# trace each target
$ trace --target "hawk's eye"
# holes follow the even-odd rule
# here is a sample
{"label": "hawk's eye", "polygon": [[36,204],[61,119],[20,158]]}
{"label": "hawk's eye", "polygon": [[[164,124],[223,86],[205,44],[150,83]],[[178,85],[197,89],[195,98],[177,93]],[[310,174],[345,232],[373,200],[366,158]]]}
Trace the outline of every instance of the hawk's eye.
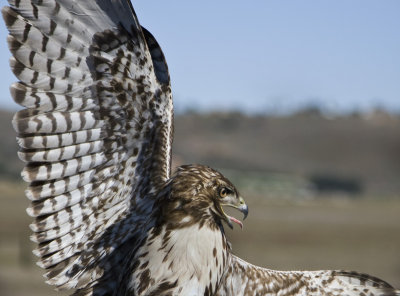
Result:
{"label": "hawk's eye", "polygon": [[221,198],[225,198],[228,194],[228,189],[224,187],[222,189],[221,187],[219,194]]}

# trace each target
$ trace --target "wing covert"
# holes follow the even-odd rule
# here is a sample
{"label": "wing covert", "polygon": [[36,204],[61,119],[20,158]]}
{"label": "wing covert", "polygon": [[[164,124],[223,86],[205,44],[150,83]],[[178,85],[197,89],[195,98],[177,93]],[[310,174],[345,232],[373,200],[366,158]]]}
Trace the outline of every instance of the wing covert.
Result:
{"label": "wing covert", "polygon": [[226,270],[216,295],[222,296],[245,295],[276,295],[289,296],[302,295],[317,296],[321,295],[344,296],[376,295],[385,296],[395,296],[400,295],[400,291],[395,289],[385,281],[366,274],[362,274],[355,272],[329,270],[313,271],[278,271],[264,268],[253,265],[233,255],[232,255],[228,262],[229,266]]}
{"label": "wing covert", "polygon": [[9,0],[10,7],[3,7],[2,14],[10,33],[7,39],[12,56],[10,65],[19,82],[13,84],[10,88],[14,100],[25,108],[14,115],[13,125],[18,134],[17,140],[20,147],[19,156],[27,164],[22,174],[24,180],[30,183],[25,195],[33,202],[26,212],[36,219],[31,225],[33,231],[32,240],[38,243],[38,248],[33,252],[40,258],[38,264],[47,270],[48,282],[59,287],[86,289],[96,285],[99,278],[121,261],[121,247],[137,230],[137,226],[148,216],[153,201],[152,196],[169,177],[172,134],[172,102],[168,70],[161,49],[149,32],[143,31],[129,1],[117,0],[82,1],[52,0],[37,1],[19,0]]}

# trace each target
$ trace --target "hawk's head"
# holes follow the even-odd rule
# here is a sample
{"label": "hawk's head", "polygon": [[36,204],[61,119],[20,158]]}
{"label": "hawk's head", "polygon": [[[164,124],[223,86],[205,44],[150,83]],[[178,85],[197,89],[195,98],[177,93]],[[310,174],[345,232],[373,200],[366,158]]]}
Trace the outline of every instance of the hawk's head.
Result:
{"label": "hawk's head", "polygon": [[242,227],[242,223],[237,219],[226,214],[223,209],[223,206],[233,207],[243,213],[245,219],[248,213],[248,208],[243,199],[239,194],[234,185],[219,172],[206,166],[200,165],[185,165],[179,167],[171,179],[171,190],[169,196],[170,203],[169,212],[170,217],[181,224],[193,223],[198,222],[202,225],[208,222],[215,225],[221,225],[220,221],[225,221],[231,229],[233,227],[232,221],[238,224]]}

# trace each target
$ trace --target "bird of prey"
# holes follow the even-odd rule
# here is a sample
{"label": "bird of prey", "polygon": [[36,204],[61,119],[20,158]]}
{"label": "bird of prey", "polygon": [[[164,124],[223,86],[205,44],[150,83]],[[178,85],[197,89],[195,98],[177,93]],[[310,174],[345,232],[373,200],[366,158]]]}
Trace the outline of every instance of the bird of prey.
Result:
{"label": "bird of prey", "polygon": [[33,232],[31,239],[38,244],[33,253],[39,257],[38,265],[46,270],[47,283],[54,285],[59,289],[71,289],[74,295],[293,295],[400,295],[398,291],[382,280],[364,274],[342,271],[281,272],[254,266],[232,255],[222,225],[242,224],[239,220],[226,214],[222,206],[232,206],[247,215],[248,207],[232,183],[217,171],[203,165],[183,165],[171,174],[171,148],[173,125],[173,109],[169,73],[164,56],[155,38],[140,25],[129,0],[9,0],[9,6],[2,8],[3,18],[10,33],[7,40],[12,56],[10,65],[18,81],[10,86],[13,99],[25,108],[15,114],[13,125],[18,135],[19,157],[27,163],[22,173],[23,180],[30,183],[25,195],[32,201],[27,213],[35,219],[30,226]]}

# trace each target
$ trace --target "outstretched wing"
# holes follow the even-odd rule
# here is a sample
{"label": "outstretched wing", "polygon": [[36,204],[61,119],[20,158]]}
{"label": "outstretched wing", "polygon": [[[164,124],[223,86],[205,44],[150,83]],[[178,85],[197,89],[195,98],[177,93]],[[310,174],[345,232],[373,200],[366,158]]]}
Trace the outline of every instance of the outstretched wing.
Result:
{"label": "outstretched wing", "polygon": [[309,296],[319,296],[323,295],[340,296],[396,296],[400,295],[400,291],[395,289],[387,283],[377,278],[364,274],[354,272],[340,271],[279,271],[271,270],[255,266],[246,262],[235,256],[231,256],[228,269],[227,268],[218,290],[217,295],[221,296],[246,295],[256,295],[260,296],[265,295],[296,296],[306,295]]}
{"label": "outstretched wing", "polygon": [[122,246],[133,234],[149,213],[153,202],[152,195],[169,178],[172,119],[172,103],[168,70],[161,50],[152,35],[141,28],[129,0],[70,1],[66,0],[9,0],[10,7],[3,7],[3,17],[9,30],[8,43],[13,56],[10,62],[13,72],[20,81],[11,86],[11,94],[16,102],[26,108],[15,115],[13,125],[18,134],[19,156],[27,164],[22,174],[24,180],[30,183],[25,195],[33,202],[27,212],[36,219],[31,225],[33,232],[32,239],[39,244],[34,252],[40,258],[38,264],[47,270],[48,282],[59,287],[87,289],[102,281],[116,277],[110,271],[124,259]]}

